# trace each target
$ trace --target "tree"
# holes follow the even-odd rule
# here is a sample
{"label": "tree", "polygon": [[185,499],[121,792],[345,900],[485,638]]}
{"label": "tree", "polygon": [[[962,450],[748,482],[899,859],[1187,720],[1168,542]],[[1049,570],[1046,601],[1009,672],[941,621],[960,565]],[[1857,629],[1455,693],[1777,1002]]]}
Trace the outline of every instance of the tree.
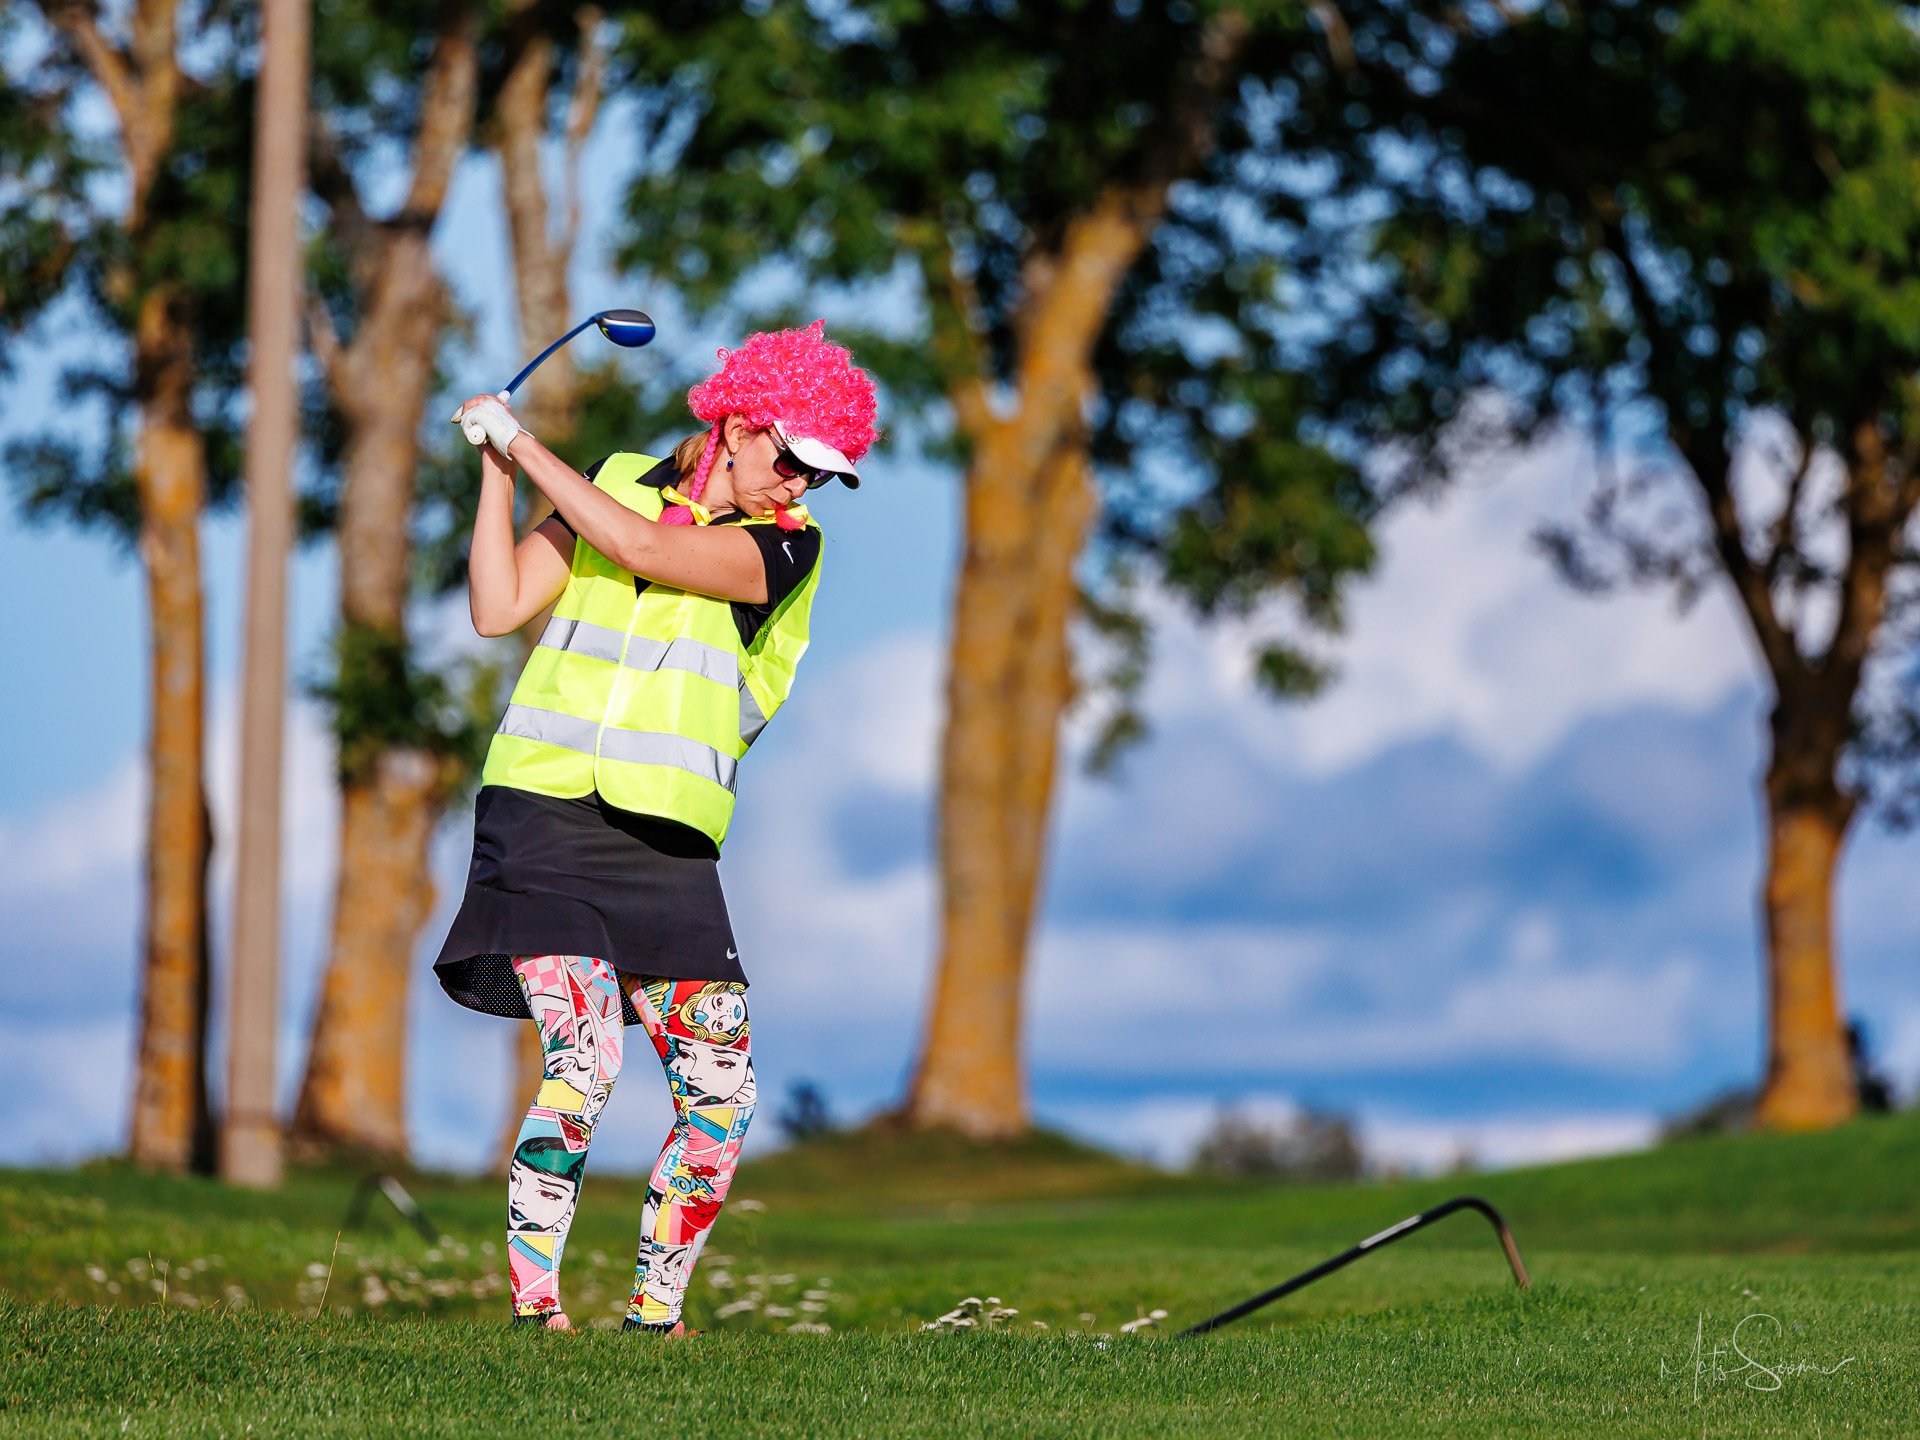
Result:
{"label": "tree", "polygon": [[[328,5],[316,13],[309,175],[327,219],[315,259],[309,331],[324,380],[337,453],[338,503],[331,516],[339,548],[341,612],[330,679],[317,689],[333,705],[342,792],[342,826],[331,948],[290,1138],[304,1155],[346,1148],[403,1157],[407,1000],[414,946],[434,897],[426,850],[443,807],[477,766],[485,742],[484,701],[460,693],[413,657],[406,630],[415,485],[426,404],[436,388],[435,360],[450,310],[447,289],[429,247],[455,164],[470,146],[480,69],[480,6],[445,0],[434,4]],[[396,152],[407,180],[397,207],[377,217],[362,198],[369,171]]]}
{"label": "tree", "polygon": [[[514,287],[521,346],[531,356],[574,323],[570,275],[579,229],[579,183],[582,150],[599,114],[606,83],[607,22],[600,7],[585,5],[571,15],[573,35],[561,38],[549,33],[554,17],[534,0],[517,0],[505,50],[508,63],[485,127],[501,168],[514,269]],[[572,349],[564,347],[541,366],[517,405],[525,424],[558,452],[578,427],[579,387]],[[527,1102],[544,1072],[545,1056],[537,1026],[519,1026],[512,1039],[514,1079],[495,1152],[498,1167],[504,1174],[517,1144]],[[552,195],[542,173],[541,151],[554,127],[552,113],[559,95],[567,97],[559,123],[562,153],[560,194]],[[470,536],[476,491],[470,446],[459,444],[450,467],[466,481],[450,492],[466,497],[457,531]],[[536,644],[551,614],[550,605],[516,633],[522,665]],[[519,532],[522,538],[552,513],[551,504],[535,489]]]}
{"label": "tree", "polygon": [[1283,1124],[1265,1124],[1245,1114],[1237,1104],[1222,1102],[1188,1161],[1188,1171],[1203,1174],[1273,1177],[1314,1183],[1358,1180],[1367,1170],[1367,1161],[1350,1117],[1335,1111],[1308,1104]]}
{"label": "tree", "polygon": [[[15,348],[27,324],[58,296],[78,292],[91,321],[125,342],[125,362],[71,367],[61,381],[69,402],[98,407],[92,445],[53,432],[11,446],[8,461],[25,515],[103,531],[140,558],[147,580],[150,657],[148,772],[139,1041],[129,1143],[133,1160],[152,1169],[209,1171],[215,1160],[205,1056],[210,983],[205,886],[211,841],[204,780],[204,628],[198,528],[203,511],[233,499],[239,469],[231,419],[243,323],[239,298],[246,199],[246,131],[229,120],[251,104],[237,63],[243,38],[223,6],[181,12],[175,0],[141,0],[111,15],[87,0],[44,0],[44,35],[17,8],[0,13],[0,46],[22,61],[0,92],[0,338]],[[113,120],[112,139],[91,136],[84,108],[99,101]]]}
{"label": "tree", "polygon": [[1832,886],[1843,845],[1863,801],[1910,802],[1911,761],[1920,727],[1920,575],[1913,518],[1920,495],[1920,217],[1920,41],[1905,10],[1861,0],[1781,8],[1718,0],[1622,0],[1468,12],[1430,2],[1347,6],[1340,67],[1321,65],[1314,79],[1341,93],[1352,125],[1346,191],[1386,199],[1377,252],[1390,274],[1352,328],[1362,336],[1344,363],[1350,422],[1407,440],[1408,473],[1436,477],[1497,445],[1521,442],[1558,423],[1585,423],[1611,467],[1584,526],[1544,537],[1567,576],[1585,588],[1646,581],[1674,585],[1684,603],[1723,581],[1737,601],[1773,689],[1763,795],[1769,844],[1761,900],[1769,975],[1767,1063],[1755,1119],[1782,1130],[1829,1126],[1855,1112],[1833,954]]}
{"label": "tree", "polygon": [[[426,245],[453,162],[479,142],[499,155],[522,342],[541,345],[572,322],[569,273],[577,239],[579,154],[618,75],[609,75],[601,9],[513,0],[495,29],[478,29],[479,10],[390,15],[393,33],[369,40],[350,22],[331,35],[338,131],[316,148],[316,186],[341,222],[318,264],[328,303],[311,315],[328,378],[326,409],[339,494],[311,496],[309,525],[347,530],[356,473],[363,477],[357,512],[389,549],[374,562],[381,614],[402,615],[410,592],[434,598],[466,586],[466,554],[477,496],[472,448],[438,424],[420,441],[420,407],[441,385],[434,361],[454,315]],[[404,1014],[412,945],[433,899],[424,848],[439,820],[476,781],[498,714],[503,665],[489,658],[436,672],[409,651],[403,628],[344,619],[332,677],[315,688],[335,706],[345,776],[381,775],[389,798],[369,805],[354,839],[344,829],[335,954],[327,972],[295,1134],[304,1154],[349,1147],[397,1153],[403,1150]],[[524,390],[519,412],[550,443],[616,448],[633,434],[642,409],[613,368],[578,369],[565,349],[546,362]],[[370,120],[410,146],[415,184],[407,203],[385,222],[367,222],[354,176],[374,148]],[[410,104],[393,107],[368,65],[407,65],[408,34],[432,35],[433,65]],[[395,874],[407,876],[397,907],[352,921],[349,894],[391,884]],[[530,1026],[514,1037],[515,1070],[523,1082],[538,1078],[545,1058]],[[542,146],[557,127],[562,149],[557,195],[542,178]],[[535,490],[515,526],[524,537],[551,509]],[[536,616],[515,637],[522,664],[545,624]],[[392,469],[401,430],[406,430],[410,470]],[[351,867],[347,856],[362,840],[376,845]],[[509,1151],[522,1115],[516,1111],[504,1139]],[[344,347],[337,336],[351,325],[356,341]]]}
{"label": "tree", "polygon": [[[1091,688],[1075,672],[1071,644],[1079,620],[1123,641],[1121,676],[1138,678],[1147,632],[1126,585],[1143,564],[1202,614],[1249,611],[1277,591],[1294,595],[1312,623],[1337,624],[1340,581],[1369,564],[1372,500],[1353,466],[1305,432],[1314,381],[1292,364],[1279,304],[1280,239],[1298,208],[1272,141],[1276,78],[1313,39],[1301,4],[1071,3],[1027,7],[883,0],[823,9],[777,0],[740,9],[666,3],[627,25],[626,52],[663,79],[645,138],[660,151],[629,189],[626,263],[667,275],[698,311],[728,298],[749,271],[784,266],[814,289],[909,276],[919,309],[906,336],[838,327],[888,387],[891,414],[929,410],[931,445],[965,467],[965,538],[952,627],[938,823],[943,905],[939,966],[922,1050],[898,1119],[993,1137],[1028,1128],[1019,1047],[1021,992],[1064,711]],[[1320,672],[1278,640],[1262,647],[1258,675],[1279,694],[1310,690]],[[1099,752],[1106,759],[1142,727],[1121,693]],[[1156,485],[1151,461],[1172,462],[1182,481]]]}

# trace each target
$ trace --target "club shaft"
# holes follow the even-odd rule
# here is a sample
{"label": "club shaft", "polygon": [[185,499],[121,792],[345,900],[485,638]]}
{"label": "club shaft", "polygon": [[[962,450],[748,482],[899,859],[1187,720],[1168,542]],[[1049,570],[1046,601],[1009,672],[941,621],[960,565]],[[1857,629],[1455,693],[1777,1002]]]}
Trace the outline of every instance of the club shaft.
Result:
{"label": "club shaft", "polygon": [[541,363],[583,330],[596,322],[600,315],[595,314],[561,336],[531,361],[498,393],[509,396],[526,380]]}

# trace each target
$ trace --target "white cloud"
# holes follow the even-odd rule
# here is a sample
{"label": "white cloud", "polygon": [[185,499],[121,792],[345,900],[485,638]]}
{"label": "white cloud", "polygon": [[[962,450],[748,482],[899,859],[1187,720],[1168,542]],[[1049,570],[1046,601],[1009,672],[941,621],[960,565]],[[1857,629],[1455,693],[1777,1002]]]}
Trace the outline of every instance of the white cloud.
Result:
{"label": "white cloud", "polygon": [[1534,761],[1584,719],[1644,703],[1700,712],[1753,678],[1750,642],[1723,587],[1714,587],[1685,618],[1664,591],[1631,592],[1596,600],[1570,591],[1529,541],[1542,520],[1570,518],[1583,491],[1589,454],[1580,443],[1550,443],[1460,486],[1437,503],[1411,502],[1392,512],[1377,534],[1382,556],[1374,574],[1351,589],[1344,635],[1311,647],[1330,656],[1340,673],[1334,684],[1310,705],[1279,705],[1254,693],[1249,658],[1251,637],[1299,633],[1286,603],[1276,603],[1251,620],[1198,627],[1166,600],[1154,606],[1158,634],[1149,703],[1155,723],[1171,728],[1195,713],[1227,717],[1247,764],[1322,775],[1352,767],[1396,743],[1434,734],[1453,735],[1507,774]]}
{"label": "white cloud", "polygon": [[1336,1074],[1367,1070],[1420,1070],[1465,1063],[1556,1061],[1605,1073],[1636,1075],[1675,1069],[1692,1056],[1711,994],[1701,962],[1678,952],[1641,967],[1612,960],[1575,964],[1563,960],[1550,918],[1532,913],[1515,922],[1506,954],[1457,974],[1417,982],[1404,962],[1378,966],[1365,1008],[1331,1010],[1311,989],[1350,948],[1336,945],[1337,936],[1304,928],[1186,924],[1151,927],[1053,927],[1040,938],[1033,970],[1029,1033],[1031,1053],[1048,1064],[1125,1075],[1147,1068],[1261,1075],[1280,1069]]}
{"label": "white cloud", "polygon": [[96,781],[26,816],[0,816],[0,893],[11,905],[94,888],[102,877],[132,871],[143,851],[146,786],[144,755],[128,755],[102,772]]}
{"label": "white cloud", "polygon": [[1656,1141],[1662,1120],[1657,1115],[1634,1111],[1599,1111],[1547,1115],[1527,1114],[1474,1116],[1440,1119],[1379,1113],[1369,1115],[1360,1125],[1362,1151],[1397,1163],[1419,1174],[1448,1168],[1463,1152],[1478,1170],[1495,1170],[1644,1149]]}
{"label": "white cloud", "polygon": [[38,1016],[0,1021],[0,1092],[12,1099],[0,1112],[5,1124],[0,1150],[9,1165],[63,1165],[121,1148],[131,1100],[131,1048],[134,1043],[133,1025],[128,1014],[105,1013],[90,1017],[82,1014],[51,1020]]}

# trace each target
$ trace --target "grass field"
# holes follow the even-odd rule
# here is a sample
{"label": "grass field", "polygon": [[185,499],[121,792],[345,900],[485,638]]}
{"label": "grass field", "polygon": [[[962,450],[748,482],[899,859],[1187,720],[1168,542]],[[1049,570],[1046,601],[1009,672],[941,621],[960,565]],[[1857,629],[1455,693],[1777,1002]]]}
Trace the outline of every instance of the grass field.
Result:
{"label": "grass field", "polygon": [[[431,1247],[380,1200],[363,1227],[341,1231],[354,1175],[310,1171],[270,1197],[99,1164],[72,1171],[0,1171],[0,1435],[658,1435],[1915,1436],[1920,1424],[1920,1113],[1901,1113],[1810,1136],[1723,1136],[1605,1159],[1451,1178],[1349,1186],[1274,1186],[1162,1174],[1042,1134],[1015,1148],[846,1134],[744,1164],[693,1281],[686,1318],[707,1333],[686,1342],[596,1328],[568,1336],[505,1327],[503,1183],[410,1175],[407,1180],[443,1238]],[[590,1172],[566,1252],[562,1291],[570,1314],[611,1327],[625,1303],[644,1184]],[[1171,1333],[1328,1257],[1384,1226],[1459,1192],[1487,1197],[1513,1225],[1534,1286],[1517,1289],[1484,1219],[1458,1213],[1209,1336],[1180,1340]],[[970,1296],[1012,1313],[972,1330],[922,1329]]]}

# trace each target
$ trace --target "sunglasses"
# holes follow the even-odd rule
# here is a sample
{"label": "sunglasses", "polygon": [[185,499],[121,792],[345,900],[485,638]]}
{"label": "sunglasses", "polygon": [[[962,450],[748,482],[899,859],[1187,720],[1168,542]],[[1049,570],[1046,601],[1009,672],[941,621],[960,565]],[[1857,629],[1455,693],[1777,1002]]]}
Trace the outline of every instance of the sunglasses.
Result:
{"label": "sunglasses", "polygon": [[791,451],[779,446],[776,440],[776,454],[772,463],[775,473],[783,478],[793,478],[806,477],[807,489],[811,491],[835,478],[837,472],[823,469],[817,470],[804,464]]}

